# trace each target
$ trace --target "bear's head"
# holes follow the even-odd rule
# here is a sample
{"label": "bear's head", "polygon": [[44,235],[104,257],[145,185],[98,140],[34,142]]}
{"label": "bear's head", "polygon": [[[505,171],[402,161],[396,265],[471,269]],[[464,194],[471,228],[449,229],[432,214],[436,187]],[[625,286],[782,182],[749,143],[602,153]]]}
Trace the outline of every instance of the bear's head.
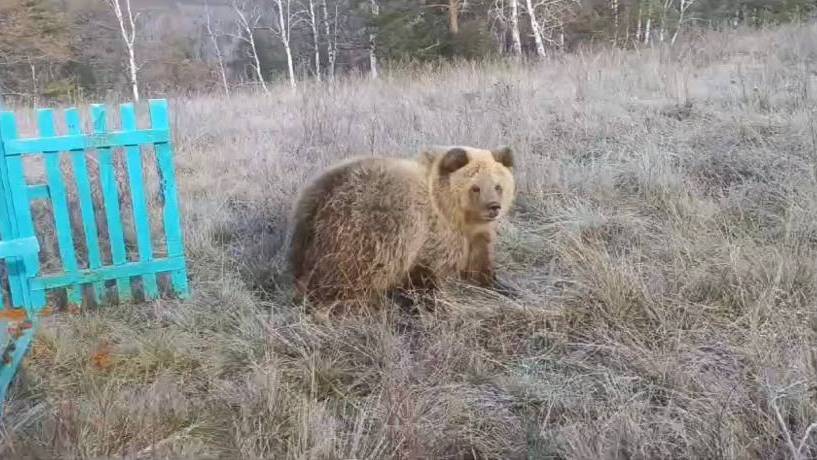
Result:
{"label": "bear's head", "polygon": [[500,218],[510,207],[514,199],[515,185],[511,170],[513,166],[513,151],[508,147],[492,150],[486,150],[469,147],[459,146],[439,150],[429,158],[435,201],[441,212],[461,225],[470,226],[489,224]]}

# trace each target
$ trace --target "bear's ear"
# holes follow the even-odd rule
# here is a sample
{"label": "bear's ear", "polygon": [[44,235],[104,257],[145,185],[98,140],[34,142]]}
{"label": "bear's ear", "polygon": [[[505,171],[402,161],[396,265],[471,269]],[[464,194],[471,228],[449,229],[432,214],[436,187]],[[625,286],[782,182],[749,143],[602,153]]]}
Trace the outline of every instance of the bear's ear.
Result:
{"label": "bear's ear", "polygon": [[502,148],[491,151],[495,160],[503,165],[508,168],[512,168],[514,164],[514,161],[512,149],[507,146]]}
{"label": "bear's ear", "polygon": [[463,148],[452,148],[446,152],[440,162],[440,174],[444,176],[448,175],[465,166],[469,161],[467,153]]}

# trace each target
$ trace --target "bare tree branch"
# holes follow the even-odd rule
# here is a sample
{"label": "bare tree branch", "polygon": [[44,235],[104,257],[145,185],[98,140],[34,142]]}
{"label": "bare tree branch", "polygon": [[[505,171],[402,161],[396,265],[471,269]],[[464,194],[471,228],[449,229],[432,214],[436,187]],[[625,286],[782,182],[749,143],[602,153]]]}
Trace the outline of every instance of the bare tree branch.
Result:
{"label": "bare tree branch", "polygon": [[230,89],[228,84],[224,62],[223,54],[219,45],[218,36],[214,31],[212,26],[211,15],[209,5],[209,1],[205,1],[205,5],[206,27],[210,41],[216,54],[223,90],[228,98],[230,97]]}
{"label": "bare tree branch", "polygon": [[770,405],[774,413],[775,418],[784,437],[787,446],[792,456],[792,460],[806,460],[804,450],[807,446],[808,441],[813,431],[817,430],[817,422],[812,423],[807,427],[799,444],[796,447],[789,428],[783,417],[777,402],[788,395],[791,390],[796,387],[805,385],[804,381],[798,381],[781,389],[775,390],[770,400]]}
{"label": "bare tree branch", "polygon": [[[257,7],[251,7],[245,2],[239,2],[239,0],[233,0],[233,9],[237,17],[239,27],[241,28],[242,34],[239,38],[250,45],[250,51],[253,62],[252,66],[255,72],[257,78],[264,92],[269,94],[269,90],[263,75],[259,56],[253,32],[262,19],[263,15]],[[245,11],[248,7],[249,11]]]}

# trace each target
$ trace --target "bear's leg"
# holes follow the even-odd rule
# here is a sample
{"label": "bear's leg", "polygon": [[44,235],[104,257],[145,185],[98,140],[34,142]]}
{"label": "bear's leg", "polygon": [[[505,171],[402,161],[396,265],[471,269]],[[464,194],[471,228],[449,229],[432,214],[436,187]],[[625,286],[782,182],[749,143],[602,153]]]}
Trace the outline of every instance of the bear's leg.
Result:
{"label": "bear's leg", "polygon": [[407,287],[410,289],[429,292],[436,290],[438,287],[436,275],[431,269],[423,265],[415,265],[410,271],[408,275]]}
{"label": "bear's leg", "polygon": [[307,300],[307,287],[308,283],[305,279],[306,277],[301,274],[299,274],[294,277],[293,284],[292,302],[296,304],[300,304]]}
{"label": "bear's leg", "polygon": [[481,233],[473,236],[468,243],[468,250],[466,267],[462,274],[462,278],[481,287],[492,289],[501,294],[511,297],[516,295],[515,290],[497,277],[495,270],[494,253],[495,239],[494,235],[487,233]]}
{"label": "bear's leg", "polygon": [[494,244],[492,235],[485,233],[481,233],[472,236],[468,243],[467,261],[465,268],[461,274],[463,279],[483,287],[492,287],[495,280],[494,259]]}
{"label": "bear's leg", "polygon": [[404,310],[416,311],[424,296],[433,292],[437,287],[437,283],[436,278],[432,270],[422,265],[415,265],[409,272],[401,283],[393,288],[389,293],[392,300]]}

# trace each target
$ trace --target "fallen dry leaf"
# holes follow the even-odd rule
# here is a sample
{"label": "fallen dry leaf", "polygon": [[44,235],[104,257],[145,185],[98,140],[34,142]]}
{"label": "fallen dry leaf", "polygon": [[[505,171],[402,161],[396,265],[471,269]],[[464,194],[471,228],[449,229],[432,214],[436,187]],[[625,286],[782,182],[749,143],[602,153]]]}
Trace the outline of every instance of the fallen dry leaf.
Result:
{"label": "fallen dry leaf", "polygon": [[103,342],[98,348],[91,356],[91,361],[94,367],[100,370],[107,370],[113,366],[113,360],[111,354],[111,346],[107,342]]}

